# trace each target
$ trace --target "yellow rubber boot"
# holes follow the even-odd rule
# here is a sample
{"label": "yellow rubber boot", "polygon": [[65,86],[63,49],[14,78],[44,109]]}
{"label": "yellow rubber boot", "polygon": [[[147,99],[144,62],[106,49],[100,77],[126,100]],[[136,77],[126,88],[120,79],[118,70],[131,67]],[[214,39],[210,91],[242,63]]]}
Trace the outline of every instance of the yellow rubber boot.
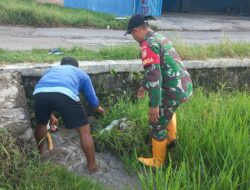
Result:
{"label": "yellow rubber boot", "polygon": [[139,161],[145,165],[151,167],[158,167],[156,168],[163,166],[165,163],[166,154],[167,150],[167,139],[163,141],[158,141],[154,139],[152,139],[152,151],[153,157],[151,158],[147,158],[139,157],[138,160]]}
{"label": "yellow rubber boot", "polygon": [[170,121],[166,129],[167,129],[168,135],[167,140],[168,140],[167,144],[168,146],[174,143],[176,139],[177,128],[176,113],[174,113],[171,120]]}

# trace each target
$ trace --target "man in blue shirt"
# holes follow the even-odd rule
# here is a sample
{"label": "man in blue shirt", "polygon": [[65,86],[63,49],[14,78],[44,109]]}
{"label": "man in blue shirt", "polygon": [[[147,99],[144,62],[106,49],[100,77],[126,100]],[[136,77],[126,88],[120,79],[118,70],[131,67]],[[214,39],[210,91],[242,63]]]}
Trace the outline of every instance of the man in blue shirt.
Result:
{"label": "man in blue shirt", "polygon": [[104,109],[99,105],[99,101],[97,97],[90,78],[87,74],[79,69],[79,65],[77,60],[71,57],[66,57],[61,60],[61,65],[53,67],[47,70],[36,86],[33,94],[35,102],[35,112],[37,125],[35,129],[35,135],[40,154],[43,154],[45,150],[45,145],[43,140],[47,133],[47,124],[49,121],[52,123],[58,122],[52,113],[54,111],[58,111],[61,115],[66,128],[71,129],[75,129],[79,133],[81,146],[86,156],[88,168],[90,173],[94,173],[97,169],[95,158],[95,153],[94,142],[90,132],[90,128],[86,112],[80,102],[79,93],[82,91],[91,108],[92,107],[96,112],[104,113]]}

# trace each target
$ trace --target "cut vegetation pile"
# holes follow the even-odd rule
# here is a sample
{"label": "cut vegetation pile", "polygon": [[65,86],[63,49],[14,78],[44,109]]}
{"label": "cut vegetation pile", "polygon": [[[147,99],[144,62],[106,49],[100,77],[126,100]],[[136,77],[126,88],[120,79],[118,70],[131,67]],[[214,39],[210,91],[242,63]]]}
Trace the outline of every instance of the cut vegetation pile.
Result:
{"label": "cut vegetation pile", "polygon": [[0,24],[23,25],[33,26],[38,27],[73,27],[96,28],[106,28],[108,27],[114,29],[124,29],[126,25],[126,21],[116,20],[114,16],[85,10],[79,10],[61,7],[55,5],[43,4],[39,4],[34,0],[0,0]]}
{"label": "cut vegetation pile", "polygon": [[[72,56],[82,61],[87,60],[124,60],[139,59],[139,45],[126,45],[124,46],[112,47],[104,48],[98,51],[84,49],[79,47],[68,49],[61,48],[60,50],[65,53],[62,55],[49,55],[47,50],[18,51],[12,51],[0,49],[0,64],[6,64],[27,62],[32,63],[44,63],[42,62],[50,63],[61,60],[65,56]],[[177,51],[183,60],[202,60],[214,58],[250,58],[250,43],[236,42],[224,41],[220,44],[200,45],[189,45],[184,43],[176,42],[174,43]]]}

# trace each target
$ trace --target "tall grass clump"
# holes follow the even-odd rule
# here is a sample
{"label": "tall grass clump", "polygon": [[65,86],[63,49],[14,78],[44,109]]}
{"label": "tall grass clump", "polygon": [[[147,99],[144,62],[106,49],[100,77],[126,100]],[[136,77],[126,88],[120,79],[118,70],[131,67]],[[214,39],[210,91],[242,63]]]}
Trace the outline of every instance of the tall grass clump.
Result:
{"label": "tall grass clump", "polygon": [[104,134],[97,133],[95,137],[97,142],[103,147],[118,153],[122,155],[124,162],[138,172],[143,189],[157,190],[176,189],[207,189],[222,190],[234,189],[247,190],[250,186],[250,111],[250,100],[248,92],[233,92],[229,93],[225,92],[208,93],[198,88],[195,92],[190,102],[183,105],[177,110],[178,130],[178,143],[175,149],[168,152],[168,159],[164,168],[156,170],[151,170],[140,165],[136,160],[136,155],[148,155],[150,147],[144,145],[149,145],[150,141],[147,132],[148,99],[134,103],[128,100],[122,100],[111,108],[108,114],[99,122],[99,126],[105,126],[114,119],[126,117],[133,123],[127,133],[123,133],[116,129]]}
{"label": "tall grass clump", "polygon": [[77,176],[70,172],[65,168],[61,166],[57,166],[50,163],[41,163],[38,154],[29,150],[28,147],[24,146],[22,142],[18,142],[10,133],[6,131],[0,130],[0,189],[8,189],[12,190],[17,189],[31,189],[42,190],[46,189],[51,190],[67,190],[71,189],[94,190],[98,190],[105,189],[95,182],[94,182],[89,179]]}

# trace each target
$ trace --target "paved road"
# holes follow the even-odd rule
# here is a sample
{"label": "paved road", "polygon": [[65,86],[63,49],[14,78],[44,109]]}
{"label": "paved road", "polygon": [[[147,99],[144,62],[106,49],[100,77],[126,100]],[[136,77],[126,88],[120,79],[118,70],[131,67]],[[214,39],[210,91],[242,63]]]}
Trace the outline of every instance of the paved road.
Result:
{"label": "paved road", "polygon": [[[78,46],[91,49],[98,49],[104,47],[124,44],[129,43],[135,43],[130,36],[123,37],[124,31],[104,30],[81,29],[49,28],[39,28],[4,26],[0,26],[0,48],[14,50],[30,50],[35,48],[42,49],[47,49],[59,47],[65,47],[69,48],[71,47]],[[187,43],[198,43],[200,44],[217,43],[221,42],[223,39],[227,38],[233,41],[245,41],[250,42],[250,32],[239,32],[207,31],[161,31],[159,32],[170,36],[172,40],[182,40]]]}
{"label": "paved road", "polygon": [[229,16],[219,15],[196,14],[195,14],[174,13],[172,14],[164,15],[160,17],[155,21],[151,22],[152,23],[162,30],[168,30],[189,31],[232,31],[230,32],[242,31],[249,32],[250,30],[250,17]]}
{"label": "paved road", "polygon": [[[76,46],[92,49],[98,49],[104,47],[124,44],[129,43],[135,43],[130,36],[123,37],[124,31],[104,30],[87,29],[67,28],[40,28],[24,27],[4,26],[0,26],[0,48],[14,50],[30,50],[36,48],[43,49],[47,49],[61,47],[65,47],[70,48]],[[171,37],[172,40],[182,40],[187,43],[198,44],[218,43],[227,38],[233,41],[241,41],[250,42],[250,17],[230,17],[209,15],[211,16],[200,15],[180,14],[176,15],[172,15],[160,17],[157,21],[152,21],[151,23],[163,29],[159,32]]]}

